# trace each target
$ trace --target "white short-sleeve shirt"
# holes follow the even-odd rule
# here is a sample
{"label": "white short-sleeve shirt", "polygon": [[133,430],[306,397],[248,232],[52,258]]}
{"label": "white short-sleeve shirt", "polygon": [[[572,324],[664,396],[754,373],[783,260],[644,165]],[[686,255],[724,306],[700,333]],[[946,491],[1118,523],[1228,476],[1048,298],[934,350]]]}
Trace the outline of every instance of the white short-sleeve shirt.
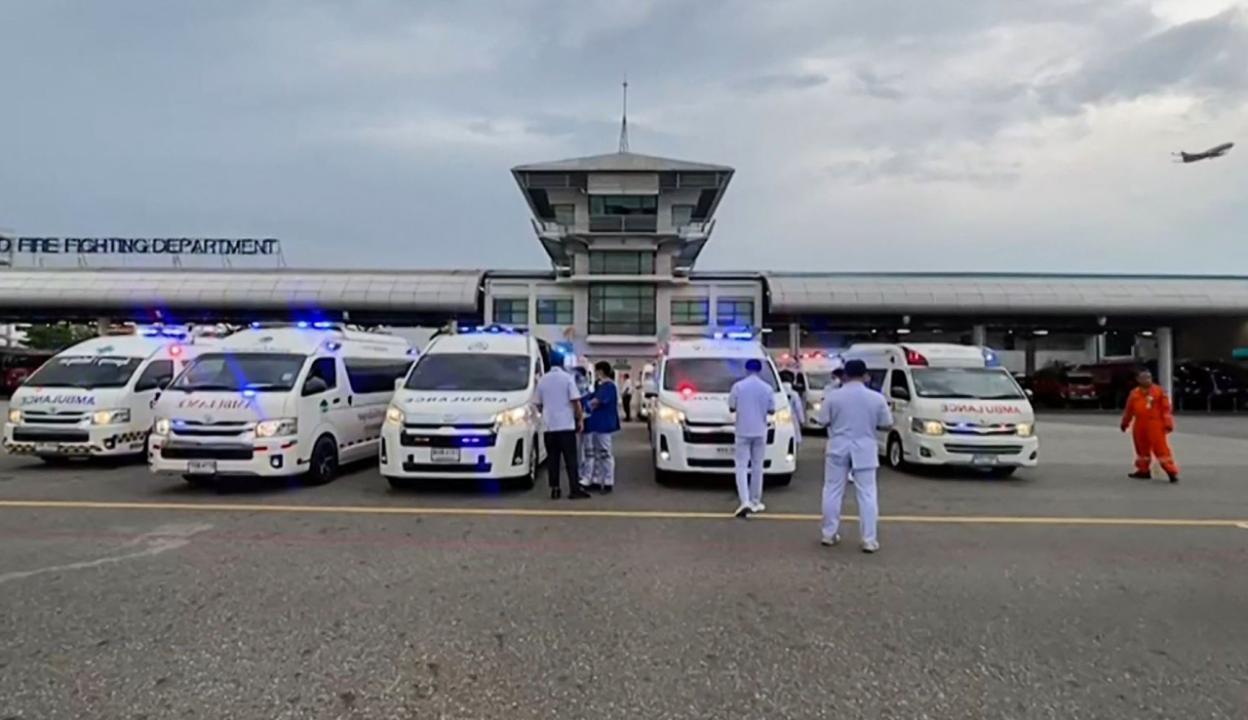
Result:
{"label": "white short-sleeve shirt", "polygon": [[576,431],[576,417],[571,403],[580,401],[580,393],[572,376],[562,369],[556,367],[541,378],[536,389],[536,401],[541,408],[544,428],[546,432]]}
{"label": "white short-sleeve shirt", "polygon": [[735,412],[735,433],[738,438],[759,438],[766,437],[768,428],[768,415],[775,411],[775,390],[754,373],[732,385],[729,398],[729,408]]}

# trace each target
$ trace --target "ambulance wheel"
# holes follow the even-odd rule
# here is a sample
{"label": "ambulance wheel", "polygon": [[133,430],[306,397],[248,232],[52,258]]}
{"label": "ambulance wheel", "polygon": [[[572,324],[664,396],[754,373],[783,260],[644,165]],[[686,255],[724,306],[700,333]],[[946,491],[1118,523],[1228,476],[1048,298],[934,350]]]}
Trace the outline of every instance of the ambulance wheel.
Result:
{"label": "ambulance wheel", "polygon": [[410,479],[391,476],[386,476],[386,479],[391,488],[397,490],[404,490],[412,488],[412,482]]}
{"label": "ambulance wheel", "polygon": [[791,474],[785,474],[773,476],[765,479],[765,484],[774,487],[786,487],[790,485],[793,475]]}
{"label": "ambulance wheel", "polygon": [[528,472],[521,480],[521,485],[524,490],[531,490],[537,485],[539,468],[540,465],[538,455],[538,441],[535,435],[532,440],[530,455]]}
{"label": "ambulance wheel", "polygon": [[907,464],[904,458],[904,448],[900,436],[894,433],[889,436],[886,448],[885,460],[886,464],[890,469],[899,470],[904,468]]}
{"label": "ambulance wheel", "polygon": [[988,473],[989,476],[994,478],[1003,479],[1011,477],[1016,471],[1018,467],[1012,466],[1004,466],[991,469]]}
{"label": "ambulance wheel", "polygon": [[333,480],[337,473],[339,461],[336,441],[329,434],[319,437],[314,447],[309,468],[304,481],[308,485],[323,485]]}
{"label": "ambulance wheel", "polygon": [[655,467],[653,473],[656,484],[661,485],[667,485],[671,483],[674,475],[669,471]]}
{"label": "ambulance wheel", "polygon": [[52,467],[61,467],[70,464],[70,458],[64,456],[45,455],[38,458],[45,464]]}

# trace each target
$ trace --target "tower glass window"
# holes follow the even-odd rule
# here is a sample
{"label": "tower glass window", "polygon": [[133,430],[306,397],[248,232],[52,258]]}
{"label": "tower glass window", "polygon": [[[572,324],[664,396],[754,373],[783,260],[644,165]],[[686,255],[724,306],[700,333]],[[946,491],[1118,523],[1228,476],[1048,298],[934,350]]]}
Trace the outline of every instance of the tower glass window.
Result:
{"label": "tower glass window", "polygon": [[717,300],[716,309],[716,324],[721,327],[740,326],[752,326],[754,322],[754,300],[747,298],[722,298]]}
{"label": "tower glass window", "polygon": [[650,275],[654,274],[655,256],[654,252],[618,251],[590,252],[590,274],[601,275]]}
{"label": "tower glass window", "polygon": [[528,298],[495,298],[493,302],[493,322],[502,324],[515,325],[528,325]]}
{"label": "tower glass window", "polygon": [[656,291],[654,285],[614,284],[596,284],[589,287],[589,323],[588,330],[590,335],[630,335],[651,336],[656,333],[655,306]]}
{"label": "tower glass window", "polygon": [[704,298],[696,299],[672,299],[671,304],[671,325],[694,325],[701,326],[709,324],[709,300]]}
{"label": "tower glass window", "polygon": [[537,300],[537,323],[545,325],[571,325],[574,320],[574,307],[572,298],[539,298]]}
{"label": "tower glass window", "polygon": [[590,215],[597,216],[644,215],[657,215],[657,196],[653,195],[590,195]]}
{"label": "tower glass window", "polygon": [[695,205],[674,205],[671,207],[672,219],[672,226],[678,228],[688,224],[692,221],[692,217]]}
{"label": "tower glass window", "polygon": [[564,226],[571,227],[575,225],[576,219],[575,204],[555,204],[551,206],[552,208],[555,222]]}

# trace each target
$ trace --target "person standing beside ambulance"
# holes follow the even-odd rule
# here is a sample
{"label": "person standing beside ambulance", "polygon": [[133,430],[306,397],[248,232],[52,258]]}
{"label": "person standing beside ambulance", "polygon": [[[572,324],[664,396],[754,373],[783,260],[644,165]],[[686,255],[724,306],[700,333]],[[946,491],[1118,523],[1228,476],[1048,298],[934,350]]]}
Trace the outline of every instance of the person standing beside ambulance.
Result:
{"label": "person standing beside ambulance", "polygon": [[768,416],[775,412],[775,393],[771,386],[759,377],[763,367],[762,362],[755,357],[745,361],[746,377],[738,381],[731,387],[728,402],[730,411],[735,414],[734,424],[735,442],[735,474],[740,504],[734,515],[740,518],[747,518],[750,514],[764,511],[765,507],[761,501],[768,430]]}
{"label": "person standing beside ambulance", "polygon": [[1140,479],[1151,479],[1151,465],[1154,456],[1168,476],[1171,483],[1179,482],[1179,469],[1168,444],[1167,435],[1174,430],[1174,420],[1170,401],[1164,390],[1154,384],[1151,372],[1145,369],[1137,374],[1137,387],[1129,394],[1121,423],[1123,433],[1133,426],[1133,439],[1136,457],[1135,470],[1129,477]]}

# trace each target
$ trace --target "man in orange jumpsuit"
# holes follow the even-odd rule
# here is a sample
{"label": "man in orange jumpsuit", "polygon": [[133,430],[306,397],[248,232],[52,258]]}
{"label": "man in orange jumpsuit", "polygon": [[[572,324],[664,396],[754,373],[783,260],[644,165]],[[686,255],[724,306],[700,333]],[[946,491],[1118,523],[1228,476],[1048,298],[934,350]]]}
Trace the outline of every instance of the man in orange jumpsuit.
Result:
{"label": "man in orange jumpsuit", "polygon": [[1147,370],[1141,370],[1137,377],[1138,386],[1129,393],[1120,429],[1125,433],[1134,421],[1133,437],[1136,456],[1135,471],[1128,476],[1139,479],[1151,479],[1151,463],[1154,456],[1173,484],[1179,481],[1179,469],[1173,458],[1166,435],[1174,430],[1174,421],[1170,401],[1162,388],[1153,384],[1152,374]]}

